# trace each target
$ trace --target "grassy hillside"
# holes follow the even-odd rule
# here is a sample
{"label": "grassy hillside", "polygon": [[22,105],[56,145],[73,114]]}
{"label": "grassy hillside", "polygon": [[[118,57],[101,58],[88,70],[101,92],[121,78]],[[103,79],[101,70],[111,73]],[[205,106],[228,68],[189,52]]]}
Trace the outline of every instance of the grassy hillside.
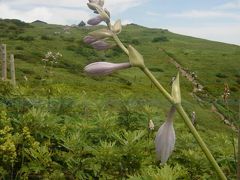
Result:
{"label": "grassy hillside", "polygon": [[[0,147],[0,155],[7,159],[0,166],[0,173],[2,177],[8,177],[12,174],[17,177],[23,176],[32,177],[73,178],[85,179],[90,178],[136,178],[147,176],[152,177],[156,175],[160,177],[172,174],[173,178],[188,179],[211,178],[216,176],[210,165],[179,116],[175,117],[175,125],[177,137],[175,150],[167,166],[160,166],[155,161],[154,140],[154,134],[163,122],[170,105],[157,91],[138,69],[125,70],[103,78],[93,78],[85,76],[83,69],[88,63],[98,61],[125,62],[129,59],[117,48],[99,53],[83,43],[82,39],[89,32],[100,27],[88,27],[64,29],[63,26],[38,23],[27,24],[16,20],[0,20],[0,43],[7,44],[7,51],[15,55],[18,88],[14,89],[6,83],[1,82],[1,118],[3,122],[1,128],[11,127],[12,129],[2,134],[1,142],[6,142],[5,136],[11,136],[15,150],[9,151]],[[146,64],[162,84],[170,90],[169,82],[177,72],[176,67],[168,59],[173,58],[186,69],[197,74],[197,78],[204,86],[204,91],[196,95],[205,100],[200,102],[192,96],[193,87],[192,83],[182,76],[181,81],[183,104],[189,114],[195,110],[197,117],[197,128],[226,174],[230,179],[235,177],[234,147],[233,143],[235,135],[230,127],[225,124],[217,114],[212,111],[210,103],[215,103],[221,113],[232,121],[237,119],[238,102],[240,89],[240,50],[239,46],[209,41],[180,35],[161,29],[151,29],[132,24],[125,26],[120,36],[125,44],[131,44],[143,54]],[[63,55],[54,67],[51,74],[46,73],[42,59],[48,51],[59,52]],[[228,83],[231,91],[228,110],[221,98],[224,90],[224,83]],[[153,120],[156,126],[154,132],[148,133],[147,126],[149,118]],[[15,158],[9,158],[15,151]]]}

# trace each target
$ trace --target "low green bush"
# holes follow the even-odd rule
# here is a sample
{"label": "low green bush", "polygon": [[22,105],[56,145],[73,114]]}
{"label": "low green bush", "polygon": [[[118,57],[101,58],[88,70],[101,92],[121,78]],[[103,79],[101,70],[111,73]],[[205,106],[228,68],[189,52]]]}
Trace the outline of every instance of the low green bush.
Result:
{"label": "low green bush", "polygon": [[170,40],[165,36],[159,36],[161,37],[156,37],[152,39],[153,44],[154,43],[161,42],[166,42]]}
{"label": "low green bush", "polygon": [[32,36],[26,35],[24,36],[20,36],[16,39],[29,42],[31,41],[34,41],[36,39]]}
{"label": "low green bush", "polygon": [[53,40],[53,37],[52,37],[48,35],[42,35],[41,38],[42,40],[46,40],[50,41]]}
{"label": "low green bush", "polygon": [[217,72],[216,77],[221,78],[227,78],[228,76],[221,72],[219,73],[218,74]]}

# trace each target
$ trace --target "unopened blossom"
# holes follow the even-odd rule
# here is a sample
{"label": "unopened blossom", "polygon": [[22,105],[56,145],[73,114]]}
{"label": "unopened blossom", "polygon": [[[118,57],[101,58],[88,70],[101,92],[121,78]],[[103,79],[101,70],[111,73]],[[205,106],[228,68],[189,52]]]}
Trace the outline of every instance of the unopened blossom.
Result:
{"label": "unopened blossom", "polygon": [[90,25],[96,25],[100,24],[103,20],[101,16],[99,15],[95,17],[88,20],[87,23]]}
{"label": "unopened blossom", "polygon": [[86,38],[85,36],[83,40],[86,44],[90,44],[98,40],[94,37],[92,36],[86,36]]}
{"label": "unopened blossom", "polygon": [[168,159],[172,152],[174,148],[175,142],[175,133],[173,125],[173,120],[174,114],[176,110],[174,106],[172,106],[168,114],[167,118],[165,122],[159,129],[156,136],[155,141],[156,152],[157,156],[157,160],[161,160],[161,163],[164,164]]}
{"label": "unopened blossom", "polygon": [[87,3],[88,7],[93,10],[95,11],[93,12],[99,14],[100,18],[101,16],[102,21],[109,22],[110,18],[110,14],[108,10],[106,9],[102,9],[104,8],[99,5],[95,3]]}
{"label": "unopened blossom", "polygon": [[150,131],[153,131],[155,126],[154,125],[153,121],[151,120],[149,120],[148,127]]}
{"label": "unopened blossom", "polygon": [[116,32],[114,33],[119,34],[122,30],[121,20],[120,19],[116,21],[112,28],[113,30],[113,32]]}
{"label": "unopened blossom", "polygon": [[103,40],[99,40],[90,44],[94,47],[92,48],[96,48],[95,49],[100,51],[101,50],[106,50],[112,47],[112,46]]}
{"label": "unopened blossom", "polygon": [[93,3],[99,5],[101,7],[103,7],[104,3],[104,0],[89,0],[89,3]]}
{"label": "unopened blossom", "polygon": [[118,70],[126,69],[131,67],[130,63],[117,63],[101,62],[94,62],[96,63],[92,63],[88,65],[84,68],[84,70],[88,75],[95,76],[102,76],[110,74]]}
{"label": "unopened blossom", "polygon": [[228,84],[225,84],[224,87],[224,92],[222,96],[223,99],[226,103],[227,101],[227,100],[230,94],[230,90]]}

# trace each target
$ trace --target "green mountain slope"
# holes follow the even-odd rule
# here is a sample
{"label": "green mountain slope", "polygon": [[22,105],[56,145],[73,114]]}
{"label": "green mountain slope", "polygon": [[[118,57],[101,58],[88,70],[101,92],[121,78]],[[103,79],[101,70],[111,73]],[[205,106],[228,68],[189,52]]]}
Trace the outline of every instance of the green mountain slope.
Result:
{"label": "green mountain slope", "polygon": [[[146,129],[148,120],[153,119],[157,130],[163,122],[170,105],[157,91],[144,75],[137,69],[125,70],[107,77],[99,78],[87,77],[83,71],[84,66],[91,62],[99,61],[122,62],[128,61],[127,57],[117,48],[102,52],[98,52],[83,43],[82,39],[88,32],[101,27],[68,27],[38,23],[27,24],[16,20],[0,20],[0,43],[7,44],[8,54],[13,53],[15,57],[16,74],[19,91],[11,90],[15,95],[21,92],[31,103],[24,109],[12,104],[12,110],[2,101],[3,107],[11,119],[34,119],[34,113],[38,117],[37,112],[32,112],[34,108],[50,114],[47,125],[58,130],[49,129],[44,126],[44,118],[35,126],[36,121],[32,120],[32,124],[27,121],[16,123],[21,124],[18,130],[24,127],[29,127],[33,137],[42,144],[48,142],[41,137],[54,138],[55,143],[63,148],[79,151],[79,147],[84,147],[87,155],[81,154],[68,155],[64,149],[65,156],[69,156],[69,162],[58,157],[61,149],[51,151],[57,154],[50,160],[58,163],[61,169],[52,165],[49,169],[60,171],[66,176],[77,177],[76,171],[80,177],[125,177],[149,174],[144,171],[145,165],[153,171],[148,175],[157,174],[154,153],[154,144],[148,137],[144,135],[144,144],[133,144],[133,149],[149,148],[146,153],[138,152],[132,170],[129,161],[120,158],[115,163],[113,153],[120,154],[115,148],[119,143],[116,133],[121,134],[122,138],[130,138],[129,133]],[[232,143],[232,130],[212,108],[214,104],[218,111],[230,121],[237,120],[238,103],[240,88],[240,47],[176,34],[162,29],[151,29],[132,24],[124,27],[120,37],[126,45],[131,44],[143,54],[146,64],[162,84],[170,90],[170,81],[177,73],[177,69],[171,60],[175,61],[188,71],[196,73],[198,82],[204,87],[202,92],[193,93],[194,85],[183,76],[180,76],[183,100],[183,105],[190,115],[195,110],[197,117],[197,127],[225,172],[230,178],[234,178],[234,159]],[[182,177],[198,178],[203,177],[209,178],[214,173],[206,159],[201,160],[203,155],[196,143],[188,132],[181,118],[177,116],[175,120],[177,139],[176,150],[173,154],[168,165],[174,166],[177,162],[181,167]],[[52,75],[46,74],[42,60],[48,51],[59,52],[63,55],[57,64],[53,64]],[[16,173],[20,168],[21,174],[34,175],[44,175],[49,167],[41,166],[39,172],[30,168],[25,173],[17,162]],[[224,90],[224,83],[228,83],[231,94],[229,100],[230,111],[223,101],[221,96]],[[74,141],[74,136],[84,136],[89,129],[90,143],[87,139],[85,145]],[[93,159],[97,167],[91,169],[93,164],[83,164],[92,157],[103,156],[107,164],[102,164],[100,159]],[[69,145],[62,133],[62,127],[66,127],[69,134]],[[113,154],[102,154],[101,148],[110,148]],[[41,163],[28,157],[25,169],[30,166],[29,162]],[[114,166],[120,161],[125,169],[121,171]],[[133,152],[123,146],[123,151],[131,157]],[[82,170],[71,171],[71,166],[79,166],[82,165]],[[77,134],[77,128],[86,129],[82,135]],[[1,90],[2,96],[6,98],[6,91]],[[81,157],[78,162],[73,161],[76,156]],[[9,99],[14,99],[13,95],[9,95]],[[152,139],[155,135],[149,134]],[[63,171],[64,167],[69,171]],[[124,135],[123,129],[127,130]]]}

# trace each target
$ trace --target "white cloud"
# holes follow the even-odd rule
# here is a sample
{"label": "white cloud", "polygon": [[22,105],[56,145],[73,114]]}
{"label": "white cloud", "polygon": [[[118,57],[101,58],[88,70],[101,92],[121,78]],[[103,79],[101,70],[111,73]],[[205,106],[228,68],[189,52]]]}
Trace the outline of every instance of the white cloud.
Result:
{"label": "white cloud", "polygon": [[140,5],[150,0],[107,0],[109,1],[105,1],[106,7],[107,8],[113,13],[118,13],[126,11],[127,9],[135,7]]}
{"label": "white cloud", "polygon": [[[40,1],[30,0],[0,0],[0,18],[10,18],[19,19],[27,22],[31,22],[38,19],[49,23],[60,24],[68,24],[77,23],[81,20],[87,21],[93,15],[90,10],[89,11],[86,4],[89,0],[44,0]],[[110,10],[112,14],[120,13],[130,8],[135,7],[149,0],[109,0],[105,2],[105,7]],[[130,23],[127,20],[125,23]]]}
{"label": "white cloud", "polygon": [[181,18],[209,18],[207,19],[214,18],[224,18],[239,19],[240,21],[240,14],[236,13],[225,12],[217,11],[213,11],[205,10],[207,11],[196,10],[192,10],[190,11],[179,13],[173,13],[165,15],[168,17]]}
{"label": "white cloud", "polygon": [[205,26],[197,27],[191,27],[183,26],[185,27],[177,26],[169,26],[168,29],[173,32],[201,38],[228,43],[240,45],[240,25],[238,24],[226,24],[224,25]]}
{"label": "white cloud", "polygon": [[191,11],[187,11],[178,13],[165,13],[167,14],[152,12],[146,12],[147,15],[152,16],[159,16],[171,18],[187,18],[191,19],[195,18],[202,19],[209,19],[220,18],[224,18],[231,19],[240,20],[240,13],[227,12],[210,10],[189,10]]}
{"label": "white cloud", "polygon": [[[83,20],[85,21],[90,18],[91,13],[85,10],[76,9],[60,8],[48,7],[42,6],[38,6],[31,8],[28,9],[16,8],[11,7],[11,6],[1,2],[0,5],[0,9],[1,15],[0,13],[0,18],[19,19],[27,22],[31,22],[37,20],[41,20],[49,23],[58,24],[68,24],[77,23]],[[28,0],[21,0],[25,2]],[[14,1],[16,0],[12,0],[11,3]]]}
{"label": "white cloud", "polygon": [[122,25],[125,25],[133,23],[131,20],[129,20],[125,19],[127,20],[122,20]]}
{"label": "white cloud", "polygon": [[229,10],[240,9],[240,0],[235,0],[230,2],[217,6],[216,9],[225,10]]}
{"label": "white cloud", "polygon": [[30,0],[1,0],[0,3],[7,4],[11,6],[17,7],[26,6],[41,6],[47,7],[51,6],[58,7],[81,8],[85,8],[87,7],[86,4],[88,1],[86,0],[82,1],[76,0],[44,0],[40,1]]}
{"label": "white cloud", "polygon": [[159,13],[153,12],[151,12],[149,11],[145,13],[150,16],[161,16],[164,15]]}

